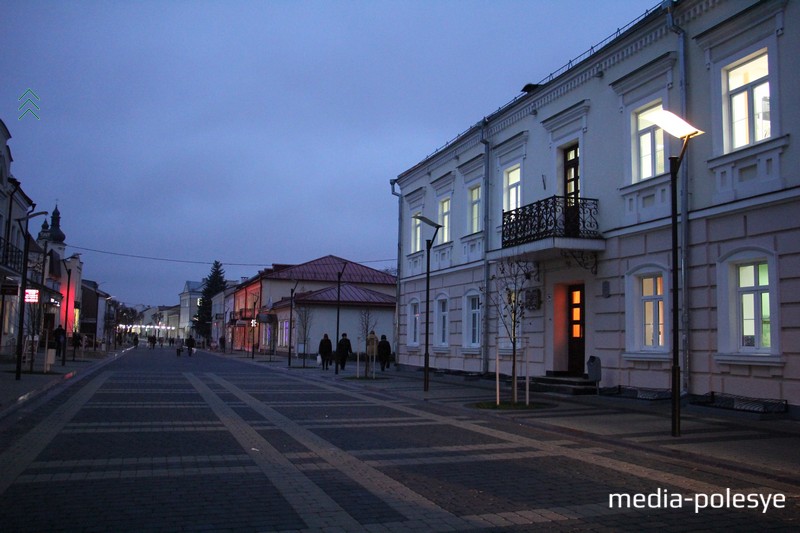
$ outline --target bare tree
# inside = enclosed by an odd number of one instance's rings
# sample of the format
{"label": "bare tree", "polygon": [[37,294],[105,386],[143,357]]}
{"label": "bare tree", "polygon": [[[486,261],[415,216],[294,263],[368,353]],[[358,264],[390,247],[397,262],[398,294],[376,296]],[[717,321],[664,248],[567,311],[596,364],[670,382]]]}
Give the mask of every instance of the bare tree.
{"label": "bare tree", "polygon": [[[517,383],[517,348],[526,309],[523,291],[530,285],[530,281],[537,269],[537,263],[513,257],[508,257],[497,261],[495,273],[491,277],[495,291],[486,291],[489,301],[496,311],[500,322],[510,341],[512,354],[512,401],[516,404],[518,400]],[[498,343],[500,335],[498,330]]]}
{"label": "bare tree", "polygon": [[307,305],[297,305],[295,308],[297,322],[298,340],[303,343],[303,362],[304,366],[310,340],[311,326],[313,322],[313,309]]}
{"label": "bare tree", "polygon": [[369,333],[375,329],[378,320],[377,316],[373,316],[371,309],[367,307],[360,311],[360,325],[362,336],[365,342],[365,377],[368,377],[369,365],[368,357],[366,354],[366,343]]}

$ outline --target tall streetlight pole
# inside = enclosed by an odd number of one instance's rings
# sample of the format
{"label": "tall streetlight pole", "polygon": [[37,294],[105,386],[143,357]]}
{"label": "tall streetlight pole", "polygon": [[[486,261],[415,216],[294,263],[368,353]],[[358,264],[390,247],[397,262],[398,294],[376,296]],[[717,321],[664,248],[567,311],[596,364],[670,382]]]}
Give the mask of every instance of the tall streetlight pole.
{"label": "tall streetlight pole", "polygon": [[426,314],[425,343],[424,360],[423,387],[426,393],[429,389],[429,372],[430,368],[429,343],[430,307],[430,261],[431,249],[439,229],[443,226],[421,215],[417,214],[412,217],[434,228],[434,232],[432,238],[426,240]]}
{"label": "tall streetlight pole", "polygon": [[290,291],[290,313],[289,320],[288,343],[288,367],[291,367],[292,343],[292,337],[293,315],[293,309],[294,295],[296,288],[299,283],[299,280],[296,280],[294,287]]}
{"label": "tall streetlight pole", "polygon": [[[27,288],[27,276],[29,249],[29,242],[30,236],[28,232],[28,221],[32,218],[48,214],[47,210],[38,212],[30,213],[23,217],[17,218],[16,220],[24,237],[23,258],[21,269],[21,276],[20,291],[18,299],[19,303],[17,342],[16,365],[15,379],[20,381],[21,377],[22,360],[23,350],[24,328],[25,293]],[[21,226],[23,221],[25,221],[25,227]],[[31,209],[35,208],[35,204],[32,204]]]}
{"label": "tall streetlight pole", "polygon": [[[334,341],[336,347],[338,346],[339,338],[340,314],[340,304],[341,300],[340,296],[341,288],[341,282],[343,274],[348,264],[346,261],[343,265],[341,271],[337,272],[337,303],[336,326],[336,337]],[[336,351],[335,370],[335,374],[339,374],[339,362],[340,355]]]}
{"label": "tall streetlight pole", "polygon": [[672,354],[671,387],[672,418],[671,433],[673,437],[680,436],[680,377],[681,373],[679,356],[680,346],[679,305],[678,232],[677,189],[678,172],[691,138],[705,133],[689,124],[679,117],[669,111],[661,110],[652,118],[652,122],[671,135],[684,141],[679,156],[670,156],[671,228],[671,262],[672,324]]}
{"label": "tall streetlight pole", "polygon": [[66,362],[66,354],[68,343],[70,340],[68,328],[69,310],[69,303],[71,283],[71,268],[68,267],[67,261],[62,259],[62,263],[63,263],[67,272],[67,283],[66,302],[64,316],[65,335],[64,344],[62,348],[62,366],[65,366]]}

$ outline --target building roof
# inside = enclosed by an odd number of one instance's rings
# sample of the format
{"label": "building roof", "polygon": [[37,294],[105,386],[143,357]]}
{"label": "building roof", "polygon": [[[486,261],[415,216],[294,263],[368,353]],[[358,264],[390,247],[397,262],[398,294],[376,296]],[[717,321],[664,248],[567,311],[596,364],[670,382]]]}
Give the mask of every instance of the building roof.
{"label": "building roof", "polygon": [[[348,306],[379,307],[394,307],[396,302],[395,296],[382,293],[366,288],[348,284],[342,284],[339,299],[341,305]],[[307,304],[324,305],[337,305],[337,286],[331,286],[320,290],[301,293],[295,295],[295,305]],[[290,306],[290,299],[285,297],[274,304],[273,308],[281,308]]]}
{"label": "building roof", "polygon": [[332,255],[328,255],[302,264],[287,267],[269,273],[266,277],[270,279],[278,279],[304,281],[316,281],[337,282],[338,274],[343,271],[342,278],[343,283],[379,284],[390,285],[396,284],[396,276],[344,259]]}

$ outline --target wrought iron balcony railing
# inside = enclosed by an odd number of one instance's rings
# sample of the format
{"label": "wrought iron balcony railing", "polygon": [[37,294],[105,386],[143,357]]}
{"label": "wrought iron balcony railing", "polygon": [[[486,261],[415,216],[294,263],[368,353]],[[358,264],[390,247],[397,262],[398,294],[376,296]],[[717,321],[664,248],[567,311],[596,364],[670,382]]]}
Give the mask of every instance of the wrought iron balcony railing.
{"label": "wrought iron balcony railing", "polygon": [[0,237],[0,253],[2,253],[1,261],[3,266],[17,273],[22,273],[23,267],[23,250],[21,250],[15,246],[9,243],[4,239]]}
{"label": "wrought iron balcony railing", "polygon": [[601,238],[597,223],[598,200],[582,198],[577,199],[561,196],[553,196],[508,212],[503,212],[502,229],[502,244],[504,248],[537,241],[541,239],[559,237],[568,238],[597,239]]}

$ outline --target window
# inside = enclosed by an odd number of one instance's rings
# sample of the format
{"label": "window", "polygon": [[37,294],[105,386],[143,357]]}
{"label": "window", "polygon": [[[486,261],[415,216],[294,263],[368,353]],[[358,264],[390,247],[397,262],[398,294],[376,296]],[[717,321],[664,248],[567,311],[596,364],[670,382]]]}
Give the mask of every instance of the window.
{"label": "window", "polygon": [[417,215],[422,215],[418,212],[412,216],[411,221],[411,252],[414,253],[418,252],[422,250],[421,229],[421,221],[413,217]]}
{"label": "window", "polygon": [[435,340],[435,344],[441,346],[447,346],[449,338],[448,299],[443,296],[436,298],[436,317]]}
{"label": "window", "polygon": [[504,210],[508,212],[517,209],[522,206],[521,199],[521,167],[517,165],[505,171],[504,176],[504,184],[505,188],[504,195]]}
{"label": "window", "polygon": [[768,54],[764,52],[733,66],[725,68],[725,79],[727,90],[728,124],[731,149],[735,149],[761,141],[771,137],[769,72],[768,63]]}
{"label": "window", "polygon": [[771,331],[769,281],[768,266],[765,261],[738,265],[737,271],[738,303],[738,323],[740,335],[740,346],[742,350],[768,350],[771,346]]}
{"label": "window", "polygon": [[464,342],[466,347],[476,347],[480,346],[481,340],[481,309],[480,296],[476,294],[471,294],[466,297],[466,307],[464,336],[465,334]]}
{"label": "window", "polygon": [[664,303],[663,278],[660,274],[657,275],[648,275],[640,278],[641,286],[643,333],[643,339],[642,343],[644,348],[659,348],[664,346]]}
{"label": "window", "polygon": [[669,313],[671,298],[669,279],[666,275],[669,271],[664,265],[654,264],[643,264],[626,273],[624,290],[625,306],[625,352],[622,356],[629,360],[666,361],[670,359],[671,338],[668,333],[671,326],[671,317]]}
{"label": "window", "polygon": [[407,341],[408,345],[413,345],[415,346],[419,345],[420,308],[420,305],[418,301],[412,301],[409,305],[408,337]]}
{"label": "window", "polygon": [[468,228],[470,235],[481,231],[481,186],[477,186],[469,189],[469,201],[468,224]]}
{"label": "window", "polygon": [[289,323],[288,319],[280,322],[279,345],[282,346],[288,346],[289,340]]}
{"label": "window", "polygon": [[438,233],[439,244],[450,242],[451,227],[450,222],[450,210],[451,202],[450,198],[444,198],[439,203],[439,208],[438,221],[441,226]]}
{"label": "window", "polygon": [[649,179],[665,172],[664,161],[664,131],[651,121],[653,114],[663,109],[660,103],[636,113],[636,142],[638,165],[635,173],[639,180]]}
{"label": "window", "polygon": [[735,250],[721,258],[717,264],[717,341],[718,351],[713,358],[719,363],[728,364],[784,365],[780,342],[780,294],[777,290],[776,255],[773,250],[754,247]]}

